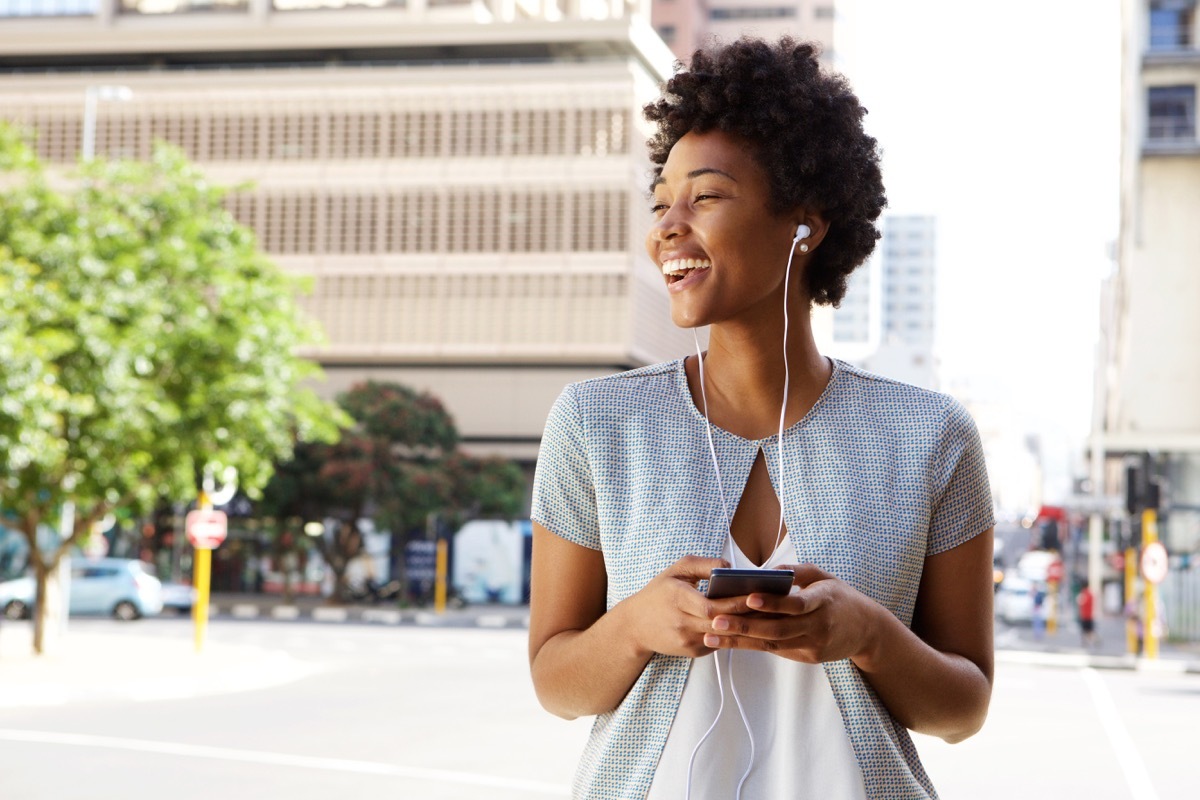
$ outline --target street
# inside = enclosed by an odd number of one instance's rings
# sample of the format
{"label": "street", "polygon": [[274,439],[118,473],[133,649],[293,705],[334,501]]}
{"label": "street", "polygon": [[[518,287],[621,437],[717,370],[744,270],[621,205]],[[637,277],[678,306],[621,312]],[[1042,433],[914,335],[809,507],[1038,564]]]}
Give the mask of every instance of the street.
{"label": "street", "polygon": [[[0,638],[0,782],[4,797],[19,800],[140,800],[285,797],[296,800],[375,796],[441,800],[565,797],[590,722],[557,720],[538,707],[527,675],[525,630],[401,627],[305,622],[213,621],[204,656],[215,668],[189,677],[157,674],[153,653],[170,648],[177,658],[191,645],[192,627],[187,619],[159,618],[126,625],[104,620],[71,620],[71,636],[90,647],[131,654],[114,674],[95,681],[108,662],[47,662],[47,667],[12,655],[28,640],[28,623],[5,623]],[[1200,675],[1167,670],[1099,670],[1021,661],[1019,652],[999,653],[992,710],[983,732],[959,746],[917,736],[927,770],[944,798],[1076,797],[1151,800],[1194,797],[1196,790],[1194,754],[1199,743]]]}

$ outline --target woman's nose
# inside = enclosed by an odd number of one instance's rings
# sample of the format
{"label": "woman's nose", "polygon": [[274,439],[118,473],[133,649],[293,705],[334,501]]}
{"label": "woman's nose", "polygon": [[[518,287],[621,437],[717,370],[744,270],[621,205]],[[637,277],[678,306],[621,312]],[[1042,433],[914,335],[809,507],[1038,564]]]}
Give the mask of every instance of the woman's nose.
{"label": "woman's nose", "polygon": [[674,213],[669,208],[661,217],[657,219],[651,229],[651,235],[656,241],[664,242],[683,234],[687,229],[686,223],[678,213]]}

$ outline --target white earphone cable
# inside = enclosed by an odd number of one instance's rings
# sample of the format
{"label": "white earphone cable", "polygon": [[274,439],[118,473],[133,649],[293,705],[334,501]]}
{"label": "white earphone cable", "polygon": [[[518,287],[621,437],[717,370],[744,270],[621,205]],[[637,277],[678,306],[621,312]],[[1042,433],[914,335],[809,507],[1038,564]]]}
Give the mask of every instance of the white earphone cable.
{"label": "white earphone cable", "polygon": [[[771,555],[778,550],[784,535],[784,482],[782,477],[784,461],[783,438],[790,381],[790,374],[787,349],[789,321],[787,298],[789,292],[791,267],[796,246],[802,238],[798,229],[793,240],[793,246],[789,253],[785,275],[783,312],[784,316],[783,343],[783,354],[785,375],[778,433],[780,518],[777,536]],[[704,373],[704,358],[696,331],[693,327],[693,335],[696,348],[703,414],[706,434],[721,502],[727,534],[732,542],[731,518],[726,499],[709,419]],[[709,727],[694,747],[689,759],[686,784],[685,800],[690,800],[695,761],[701,747],[718,725],[724,709],[724,687],[718,650],[713,655],[720,698],[717,713]],[[750,758],[737,786],[736,799],[740,800],[743,787],[754,765],[756,752],[752,729],[733,677],[733,654],[730,650],[727,657],[731,691],[750,744]],[[736,549],[730,546],[731,561],[736,562]]]}

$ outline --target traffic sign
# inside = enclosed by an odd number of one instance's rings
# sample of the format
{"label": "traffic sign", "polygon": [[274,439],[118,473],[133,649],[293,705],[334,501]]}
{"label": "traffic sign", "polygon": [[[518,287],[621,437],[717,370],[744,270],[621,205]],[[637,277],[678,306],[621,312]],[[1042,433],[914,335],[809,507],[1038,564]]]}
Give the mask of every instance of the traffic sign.
{"label": "traffic sign", "polygon": [[1143,549],[1141,557],[1141,569],[1144,578],[1151,583],[1158,584],[1164,580],[1168,571],[1168,554],[1162,543],[1157,541],[1146,545]]}
{"label": "traffic sign", "polygon": [[227,517],[224,512],[212,509],[195,509],[187,514],[185,521],[185,529],[189,541],[196,549],[213,549],[220,545],[225,539],[227,534]]}

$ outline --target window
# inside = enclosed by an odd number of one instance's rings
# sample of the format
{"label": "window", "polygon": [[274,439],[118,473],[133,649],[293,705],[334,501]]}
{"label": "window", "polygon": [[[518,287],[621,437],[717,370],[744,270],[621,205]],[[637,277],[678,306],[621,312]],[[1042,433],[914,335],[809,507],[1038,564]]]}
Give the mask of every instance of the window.
{"label": "window", "polygon": [[1149,46],[1151,50],[1175,50],[1189,48],[1192,44],[1192,30],[1195,0],[1155,0],[1150,7],[1150,37]]}
{"label": "window", "polygon": [[749,7],[715,8],[710,11],[710,19],[715,20],[762,19],[773,19],[795,17],[797,13],[797,8],[793,6],[787,7],[774,6],[776,7]]}
{"label": "window", "polygon": [[99,7],[99,0],[0,0],[0,18],[9,17],[87,16],[96,14]]}
{"label": "window", "polygon": [[249,0],[120,0],[118,11],[123,14],[161,15],[225,11],[246,12],[249,8]]}
{"label": "window", "polygon": [[668,45],[673,44],[677,34],[676,26],[672,25],[662,25],[658,27],[658,32],[663,41]]}
{"label": "window", "polygon": [[814,19],[833,19],[835,16],[835,10],[833,6],[817,6],[814,10]]}
{"label": "window", "polygon": [[1194,85],[1183,86],[1153,87],[1149,88],[1148,109],[1148,139],[1156,141],[1195,140],[1195,111],[1196,89]]}

